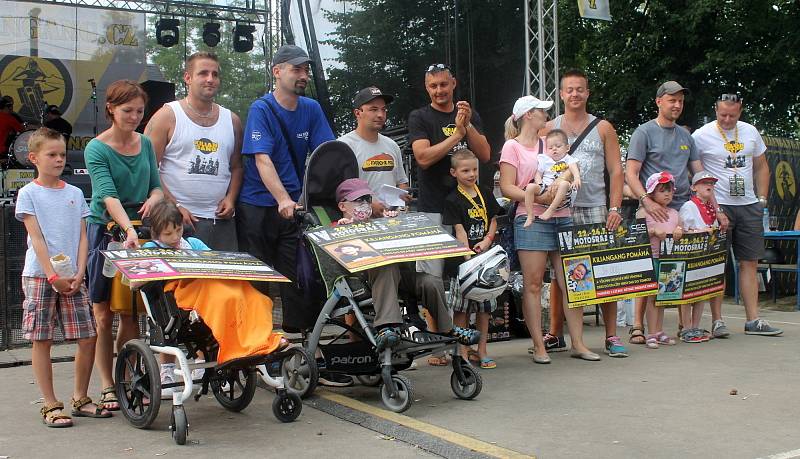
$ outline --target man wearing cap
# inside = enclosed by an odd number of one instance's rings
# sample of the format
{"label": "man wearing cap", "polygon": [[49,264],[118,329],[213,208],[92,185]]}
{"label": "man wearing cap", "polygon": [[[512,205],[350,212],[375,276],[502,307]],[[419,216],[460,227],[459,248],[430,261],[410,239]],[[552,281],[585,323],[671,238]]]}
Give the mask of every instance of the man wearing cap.
{"label": "man wearing cap", "polygon": [[44,126],[61,133],[64,138],[67,146],[73,130],[72,126],[69,122],[62,118],[62,114],[57,105],[49,105],[46,110],[45,114],[47,119],[44,123]]}
{"label": "man wearing cap", "polygon": [[[675,188],[673,199],[669,206],[677,211],[690,198],[689,170],[695,173],[703,169],[695,143],[689,131],[680,126],[676,122],[682,114],[685,96],[689,91],[675,81],[666,81],[657,90],[655,101],[658,108],[658,117],[637,127],[632,135],[628,150],[625,174],[626,182],[634,195],[638,197],[641,207],[657,221],[664,222],[668,220],[667,209],[651,199],[645,189],[645,180],[653,174],[663,171],[669,172],[674,178]],[[636,301],[634,325],[631,330],[631,344],[644,344],[645,340],[643,327],[644,305],[640,299]],[[727,225],[727,221],[722,215],[719,219],[721,227]]]}
{"label": "man wearing cap", "polygon": [[[739,120],[743,109],[741,97],[737,94],[722,94],[715,104],[716,120],[706,124],[693,133],[703,167],[717,179],[713,190],[721,211],[729,220],[729,240],[738,265],[739,287],[744,304],[747,321],[744,328],[746,334],[775,336],[781,334],[782,330],[771,326],[766,320],[759,319],[757,270],[758,260],[764,256],[763,213],[768,201],[770,172],[765,153],[766,146],[758,130],[752,125]],[[721,318],[722,296],[711,299],[712,323],[712,335],[716,338],[726,337],[730,334]]]}
{"label": "man wearing cap", "polygon": [[307,155],[325,141],[333,140],[334,136],[319,104],[314,100],[303,96],[309,79],[309,55],[302,49],[293,45],[284,45],[277,50],[272,59],[271,71],[275,81],[275,90],[256,100],[250,107],[243,138],[242,153],[245,159],[243,184],[236,211],[240,250],[247,251],[274,267],[294,282],[280,284],[284,329],[298,330],[313,326],[318,311],[296,286],[296,247],[299,228],[294,220],[295,207],[301,193]]}
{"label": "man wearing cap", "polygon": [[162,187],[166,198],[175,202],[183,216],[184,224],[193,228],[195,236],[206,243],[212,250],[227,251],[238,251],[237,232],[234,217],[235,203],[241,187],[243,174],[241,154],[242,124],[237,114],[213,102],[221,84],[221,70],[217,55],[206,52],[198,52],[191,55],[186,61],[183,79],[188,91],[184,99],[167,103],[155,113],[146,126],[144,133],[150,137],[158,161]]}
{"label": "man wearing cap", "polygon": [[[382,93],[378,87],[368,87],[359,91],[353,99],[353,110],[357,123],[356,129],[338,138],[353,150],[359,165],[359,177],[368,183],[375,196],[383,184],[408,189],[408,179],[403,164],[399,146],[390,138],[379,133],[386,123],[388,105],[395,99],[392,95]],[[374,214],[378,216],[382,215],[385,204],[374,198],[372,204]],[[406,194],[408,202],[411,197]]]}
{"label": "man wearing cap", "polygon": [[[571,156],[578,161],[583,184],[579,190],[571,208],[573,224],[578,225],[605,223],[607,230],[615,230],[622,221],[620,210],[624,182],[618,137],[614,127],[607,120],[599,120],[587,111],[587,104],[590,93],[587,74],[579,70],[569,70],[560,79],[560,97],[564,104],[565,113],[548,122],[540,134],[545,136],[551,129],[561,129],[566,133],[572,150]],[[566,343],[563,337],[563,327],[564,317],[560,289],[551,289],[550,331],[543,339],[548,352],[566,350]],[[606,333],[605,352],[611,357],[627,357],[627,352],[616,332],[616,320],[604,320]],[[601,304],[603,318],[616,318],[617,302]],[[587,128],[587,133],[578,145],[573,145]],[[606,184],[604,171],[608,173],[608,184]]]}

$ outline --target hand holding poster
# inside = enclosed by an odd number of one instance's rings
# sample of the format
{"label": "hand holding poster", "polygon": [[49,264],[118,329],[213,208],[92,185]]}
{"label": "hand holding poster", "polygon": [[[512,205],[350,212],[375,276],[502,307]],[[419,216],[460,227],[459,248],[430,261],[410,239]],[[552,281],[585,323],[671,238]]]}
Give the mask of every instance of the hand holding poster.
{"label": "hand holding poster", "polygon": [[288,279],[260,260],[247,253],[236,252],[200,251],[181,249],[155,248],[101,251],[122,274],[123,280],[127,279],[132,283],[143,283],[147,281],[190,278],[234,279],[256,281],[289,282]]}
{"label": "hand holding poster", "polygon": [[707,232],[686,234],[678,241],[669,236],[662,241],[657,277],[659,285],[656,306],[688,304],[724,294],[724,278],[727,250],[727,235],[716,230],[712,233]]}
{"label": "hand holding poster", "polygon": [[657,285],[653,268],[648,233],[644,219],[634,221],[624,221],[615,231],[608,231],[603,224],[597,224],[573,226],[570,230],[559,232],[559,243],[566,284],[569,307],[579,307],[641,296],[656,295]]}
{"label": "hand holding poster", "polygon": [[316,228],[305,233],[308,239],[316,246],[322,249],[350,272],[357,272],[380,266],[399,262],[469,255],[474,253],[422,213],[407,213],[397,217],[376,219],[358,223]]}

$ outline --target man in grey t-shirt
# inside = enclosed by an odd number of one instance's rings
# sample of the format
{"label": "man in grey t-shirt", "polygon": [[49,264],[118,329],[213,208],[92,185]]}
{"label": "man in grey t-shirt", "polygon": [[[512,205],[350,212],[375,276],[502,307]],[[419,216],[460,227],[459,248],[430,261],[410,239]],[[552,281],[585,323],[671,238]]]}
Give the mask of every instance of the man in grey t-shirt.
{"label": "man in grey t-shirt", "polygon": [[[628,151],[625,174],[626,182],[648,214],[659,221],[668,221],[667,209],[650,199],[644,187],[644,181],[653,173],[664,171],[671,173],[675,180],[675,191],[673,199],[669,206],[677,210],[690,198],[689,170],[694,173],[704,170],[694,140],[688,131],[676,123],[682,114],[685,95],[690,91],[674,81],[667,81],[658,88],[655,101],[658,108],[658,117],[639,126],[632,135]],[[635,319],[631,334],[631,343],[644,344],[643,324],[644,306],[641,301],[637,301],[635,311]],[[718,218],[723,232],[727,226],[727,220],[722,212],[718,212]]]}

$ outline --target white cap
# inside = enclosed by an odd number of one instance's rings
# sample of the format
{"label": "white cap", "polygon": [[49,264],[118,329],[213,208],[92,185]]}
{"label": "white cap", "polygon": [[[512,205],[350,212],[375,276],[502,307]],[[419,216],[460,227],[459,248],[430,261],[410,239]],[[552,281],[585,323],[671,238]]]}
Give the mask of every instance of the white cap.
{"label": "white cap", "polygon": [[520,98],[515,102],[512,113],[513,120],[518,120],[526,113],[534,109],[542,109],[547,110],[553,106],[553,101],[543,101],[533,96],[524,96]]}

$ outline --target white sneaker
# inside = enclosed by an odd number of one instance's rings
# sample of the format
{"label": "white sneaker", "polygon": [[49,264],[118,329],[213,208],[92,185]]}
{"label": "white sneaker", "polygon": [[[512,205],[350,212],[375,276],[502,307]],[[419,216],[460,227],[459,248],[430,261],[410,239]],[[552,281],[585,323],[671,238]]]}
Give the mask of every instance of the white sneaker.
{"label": "white sneaker", "polygon": [[[193,370],[192,371],[192,380],[195,381],[201,380],[204,376],[205,370],[204,368],[197,368]],[[198,360],[200,359],[194,361],[195,364],[200,364],[205,363],[205,360]]]}
{"label": "white sneaker", "polygon": [[[168,363],[166,364],[161,364],[160,375],[161,382],[162,386],[166,384],[171,384],[175,383],[174,371],[175,367],[175,363]],[[173,388],[172,387],[168,388],[161,388],[161,399],[164,400],[172,399],[173,393]]]}

